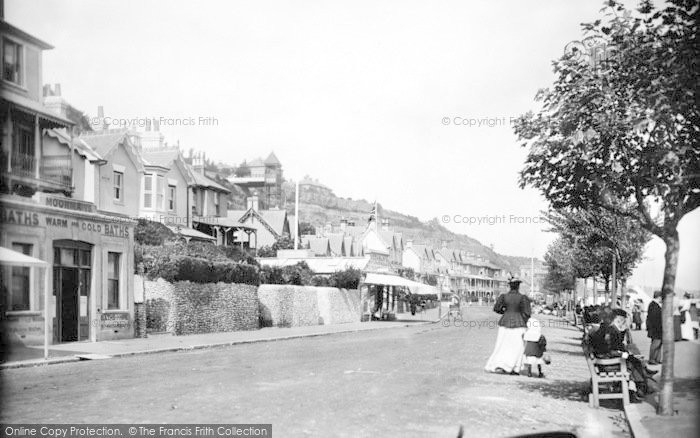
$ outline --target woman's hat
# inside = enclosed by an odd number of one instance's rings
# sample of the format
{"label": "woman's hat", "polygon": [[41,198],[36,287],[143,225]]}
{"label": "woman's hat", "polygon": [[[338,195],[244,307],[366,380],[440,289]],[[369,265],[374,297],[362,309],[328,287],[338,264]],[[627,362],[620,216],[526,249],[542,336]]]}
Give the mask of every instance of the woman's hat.
{"label": "woman's hat", "polygon": [[508,281],[509,284],[518,284],[522,283],[522,280],[517,276],[511,276]]}
{"label": "woman's hat", "polygon": [[626,318],[628,316],[626,311],[622,309],[616,308],[613,310],[613,314],[616,316],[621,316]]}

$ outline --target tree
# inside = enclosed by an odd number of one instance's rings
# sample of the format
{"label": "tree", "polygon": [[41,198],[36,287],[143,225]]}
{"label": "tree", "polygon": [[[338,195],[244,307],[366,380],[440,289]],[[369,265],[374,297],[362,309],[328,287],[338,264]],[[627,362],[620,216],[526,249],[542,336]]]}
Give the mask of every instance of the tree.
{"label": "tree", "polygon": [[314,235],[316,231],[314,226],[311,223],[303,221],[299,221],[299,234],[300,236],[307,235]]}
{"label": "tree", "polygon": [[[587,210],[558,209],[544,214],[545,218],[552,226],[552,230],[561,234],[574,247],[574,268],[577,272],[578,277],[586,278],[591,275],[600,275],[606,279],[606,294],[607,290],[607,279],[612,273],[610,262],[613,254],[623,289],[626,281],[642,258],[645,245],[651,238],[650,233],[643,228],[639,222],[625,216],[619,217],[602,208],[591,207]],[[616,306],[616,297],[614,293],[611,297],[612,305]]]}
{"label": "tree", "polygon": [[[697,95],[698,83],[698,0],[669,0],[661,10],[656,10],[649,0],[642,1],[635,14],[615,0],[609,0],[604,19],[583,26],[585,32],[600,41],[593,63],[571,52],[554,62],[555,82],[551,89],[539,90],[537,98],[543,105],[537,115],[529,113],[516,120],[515,132],[530,150],[521,174],[521,186],[529,185],[539,189],[555,208],[585,208],[594,206],[605,209],[620,217],[629,217],[639,221],[645,229],[662,239],[666,246],[662,291],[663,301],[663,366],[658,414],[672,415],[674,345],[672,308],[679,250],[678,224],[683,217],[700,206],[700,149],[698,145],[700,118]],[[619,200],[629,202],[633,209],[619,210]]]}
{"label": "tree", "polygon": [[560,295],[562,291],[573,290],[575,286],[576,273],[572,264],[573,259],[571,246],[564,238],[560,237],[553,241],[549,246],[544,258],[545,265],[547,268],[547,273],[543,282],[543,287],[547,290]]}

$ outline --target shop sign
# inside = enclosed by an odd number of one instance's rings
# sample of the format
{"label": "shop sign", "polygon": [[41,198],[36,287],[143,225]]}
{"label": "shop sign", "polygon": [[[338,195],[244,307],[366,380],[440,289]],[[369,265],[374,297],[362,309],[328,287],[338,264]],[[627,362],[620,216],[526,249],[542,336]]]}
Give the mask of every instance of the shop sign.
{"label": "shop sign", "polygon": [[129,320],[129,313],[103,313],[101,316],[101,324],[102,328],[125,328],[130,325]]}
{"label": "shop sign", "polygon": [[35,212],[26,211],[19,209],[6,208],[0,207],[0,223],[9,225],[12,224],[37,227],[43,225],[51,228],[76,229],[81,232],[98,233],[106,236],[113,237],[128,238],[130,231],[128,226],[121,224],[112,223],[105,221],[88,221],[79,219],[50,215],[41,215]]}

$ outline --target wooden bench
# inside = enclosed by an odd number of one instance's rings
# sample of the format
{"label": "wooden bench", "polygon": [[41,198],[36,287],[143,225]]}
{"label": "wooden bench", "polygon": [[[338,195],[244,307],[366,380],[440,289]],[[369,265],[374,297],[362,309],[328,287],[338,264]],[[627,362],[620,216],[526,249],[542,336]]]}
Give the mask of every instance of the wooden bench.
{"label": "wooden bench", "polygon": [[[629,387],[628,383],[629,375],[626,360],[621,357],[606,359],[596,358],[589,343],[585,341],[582,345],[583,351],[591,377],[591,392],[589,395],[589,405],[594,408],[598,408],[600,399],[622,399],[624,405],[629,405]],[[600,393],[600,384],[611,387],[610,392]],[[619,382],[620,392],[615,392],[613,388]]]}

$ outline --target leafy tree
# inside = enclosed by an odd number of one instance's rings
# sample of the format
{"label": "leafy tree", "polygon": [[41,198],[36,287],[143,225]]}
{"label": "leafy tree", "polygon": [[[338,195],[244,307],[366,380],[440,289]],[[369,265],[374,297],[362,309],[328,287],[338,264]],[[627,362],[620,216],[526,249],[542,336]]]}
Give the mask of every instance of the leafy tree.
{"label": "leafy tree", "polygon": [[[678,224],[683,217],[700,206],[700,166],[698,90],[698,0],[670,0],[658,11],[649,0],[642,1],[635,14],[616,0],[608,0],[604,19],[583,26],[585,33],[599,40],[597,55],[589,58],[570,53],[554,62],[555,82],[552,88],[539,91],[537,98],[543,104],[537,115],[529,113],[516,120],[515,131],[530,149],[521,177],[521,185],[530,185],[541,190],[554,208],[576,208],[601,207],[621,217],[630,217],[640,222],[644,228],[664,241],[666,248],[662,290],[663,302],[663,364],[658,414],[673,415],[673,378],[674,344],[672,307],[679,249]],[[619,209],[619,199],[629,202],[633,209]]]}
{"label": "leafy tree", "polygon": [[[602,208],[591,207],[587,210],[572,210],[562,209],[545,213],[545,218],[553,226],[552,230],[561,234],[572,246],[574,259],[572,265],[578,277],[583,278],[600,274],[606,281],[606,294],[607,292],[607,278],[612,274],[611,263],[611,256],[615,254],[616,264],[623,288],[627,278],[631,275],[633,270],[642,259],[644,247],[650,239],[650,233],[643,228],[639,222],[627,217],[619,217]],[[612,295],[611,300],[614,307],[616,302],[616,296]]]}
{"label": "leafy tree", "polygon": [[305,235],[314,235],[316,231],[314,226],[311,223],[303,221],[299,221],[299,234],[300,236]]}
{"label": "leafy tree", "polygon": [[174,233],[166,226],[159,222],[151,221],[143,218],[139,218],[134,230],[134,241],[139,244],[148,245],[162,245],[167,241],[175,237]]}
{"label": "leafy tree", "polygon": [[573,290],[575,286],[576,273],[572,265],[572,250],[570,244],[564,239],[560,237],[553,241],[549,246],[544,258],[545,265],[547,268],[547,273],[543,282],[543,287],[551,292],[559,294],[564,291]]}

